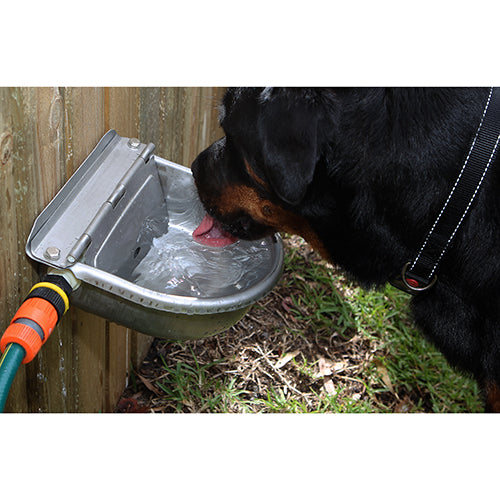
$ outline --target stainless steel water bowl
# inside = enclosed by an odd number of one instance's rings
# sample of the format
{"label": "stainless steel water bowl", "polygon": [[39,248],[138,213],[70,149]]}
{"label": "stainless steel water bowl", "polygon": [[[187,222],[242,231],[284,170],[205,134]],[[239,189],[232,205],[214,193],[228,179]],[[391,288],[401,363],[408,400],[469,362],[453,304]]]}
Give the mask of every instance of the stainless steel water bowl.
{"label": "stainless steel water bowl", "polygon": [[279,235],[252,242],[240,241],[223,248],[210,248],[193,241],[192,234],[205,215],[189,169],[153,155],[154,145],[145,145],[136,140],[121,137],[112,129],[101,140],[94,150],[35,221],[26,246],[27,255],[50,268],[70,270],[81,283],[71,296],[72,304],[127,327],[153,336],[178,340],[196,339],[222,332],[241,319],[250,307],[274,287],[281,276],[283,264],[283,249]]}

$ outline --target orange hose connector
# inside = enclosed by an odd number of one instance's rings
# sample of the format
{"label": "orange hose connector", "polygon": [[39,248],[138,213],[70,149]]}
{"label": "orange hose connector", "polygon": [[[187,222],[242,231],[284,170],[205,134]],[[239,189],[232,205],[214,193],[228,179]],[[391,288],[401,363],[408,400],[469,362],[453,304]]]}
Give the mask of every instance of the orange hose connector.
{"label": "orange hose connector", "polygon": [[54,306],[46,300],[41,298],[29,298],[21,305],[11,322],[11,324],[22,318],[27,318],[37,323],[43,329],[43,336],[42,343],[45,343],[52,332],[58,321],[58,314]]}
{"label": "orange hose connector", "polygon": [[10,343],[17,343],[25,349],[26,355],[23,360],[23,364],[30,362],[36,355],[49,337],[59,320],[69,307],[68,295],[71,290],[71,286],[60,280],[63,278],[49,276],[47,280],[34,286],[25,300],[16,313],[0,340],[0,349],[3,353]]}
{"label": "orange hose connector", "polygon": [[25,350],[26,354],[22,362],[24,364],[30,362],[36,355],[42,346],[42,341],[38,333],[32,328],[26,325],[19,323],[12,323],[6,330],[0,341],[0,347],[2,354],[10,343],[16,343],[22,346]]}

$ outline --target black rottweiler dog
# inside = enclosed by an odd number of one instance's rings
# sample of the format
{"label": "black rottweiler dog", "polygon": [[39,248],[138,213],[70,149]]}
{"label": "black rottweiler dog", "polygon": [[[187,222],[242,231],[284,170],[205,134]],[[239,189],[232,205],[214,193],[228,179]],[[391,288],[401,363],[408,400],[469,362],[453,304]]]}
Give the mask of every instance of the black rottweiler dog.
{"label": "black rottweiler dog", "polygon": [[[490,90],[486,88],[240,88],[228,90],[222,102],[220,120],[226,136],[199,154],[192,166],[199,195],[208,212],[227,231],[240,238],[257,238],[274,231],[283,231],[300,235],[325,258],[341,266],[353,278],[366,287],[380,286],[401,272],[403,265],[415,257],[453,187],[478,128]],[[444,354],[451,364],[472,374],[484,390],[487,411],[500,411],[500,169],[493,163],[468,214],[439,265],[437,282],[430,289],[415,296],[411,304],[414,320],[418,327]]]}

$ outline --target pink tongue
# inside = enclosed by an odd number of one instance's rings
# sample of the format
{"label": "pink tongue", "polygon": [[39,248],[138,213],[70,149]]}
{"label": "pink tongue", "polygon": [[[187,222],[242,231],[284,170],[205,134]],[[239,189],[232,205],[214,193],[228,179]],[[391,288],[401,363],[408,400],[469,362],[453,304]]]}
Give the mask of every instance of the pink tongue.
{"label": "pink tongue", "polygon": [[207,213],[199,226],[193,231],[193,239],[197,242],[208,246],[217,247],[224,247],[237,241],[237,238],[222,229],[219,222],[218,222],[209,215]]}

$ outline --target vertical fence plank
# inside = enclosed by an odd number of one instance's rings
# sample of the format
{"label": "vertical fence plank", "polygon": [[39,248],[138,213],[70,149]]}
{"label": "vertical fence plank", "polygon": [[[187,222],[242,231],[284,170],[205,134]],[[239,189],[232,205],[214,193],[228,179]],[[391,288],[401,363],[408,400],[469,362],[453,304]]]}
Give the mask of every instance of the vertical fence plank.
{"label": "vertical fence plank", "polygon": [[165,117],[165,104],[162,95],[162,90],[158,88],[141,88],[139,92],[139,120],[140,138],[143,143],[151,143],[155,144],[155,154],[161,155],[159,152],[158,145],[163,143],[162,135],[163,131],[161,124]]}
{"label": "vertical fence plank", "polygon": [[[154,116],[153,120],[157,123],[160,130],[156,132],[156,154],[172,161],[189,167],[196,156],[200,151],[222,136],[223,133],[218,124],[218,111],[217,107],[224,93],[224,88],[208,87],[206,88],[161,88],[159,96],[155,93],[154,102],[159,104],[160,113],[159,117]],[[149,117],[155,111],[149,102],[150,97],[148,93],[141,91],[140,131],[152,136],[148,123]]]}
{"label": "vertical fence plank", "polygon": [[[183,96],[182,89],[174,88],[161,89],[161,105],[164,113],[163,119],[159,124],[161,131],[160,141],[156,146],[158,155],[177,163],[182,163],[182,155],[178,154],[183,150],[183,138],[184,115],[183,110],[184,108],[182,98]],[[144,123],[144,117],[141,116],[141,131]]]}
{"label": "vertical fence plank", "polygon": [[[74,410],[80,412],[95,412],[104,410],[106,398],[106,390],[105,371],[107,351],[107,321],[82,310],[71,308],[72,341],[74,352],[74,369],[73,374],[78,394]],[[83,88],[69,88],[64,90],[64,96],[66,107],[65,119],[66,137],[66,166],[69,176],[77,169],[97,143],[105,132],[105,94],[104,89]]]}
{"label": "vertical fence plank", "polygon": [[[62,96],[58,88],[39,88],[35,89],[22,89],[23,99],[25,106],[24,114],[34,120],[30,134],[32,157],[26,160],[26,165],[35,175],[22,177],[33,179],[31,202],[22,209],[26,215],[21,219],[25,225],[21,230],[25,243],[34,218],[51,200],[67,179],[65,163],[64,128],[64,104]],[[56,329],[44,348],[27,367],[27,389],[30,396],[29,401],[30,411],[43,411],[58,412],[69,411],[73,407],[74,387],[72,376],[72,347],[68,340],[71,336],[71,324],[66,320]],[[23,294],[25,297],[33,283],[38,280],[38,272]],[[21,209],[24,203],[19,203]]]}
{"label": "vertical fence plank", "polygon": [[195,157],[199,152],[224,135],[222,130],[219,125],[219,108],[225,89],[219,88],[208,87],[201,89],[200,100],[200,121],[199,126],[198,141],[193,151],[191,151],[191,162]]}
{"label": "vertical fence plank", "polygon": [[[106,411],[112,411],[119,397],[124,390],[128,375],[130,363],[137,367],[146,354],[152,342],[153,338],[118,325],[110,323],[108,329],[107,386],[107,394]],[[119,135],[126,137],[139,137],[139,123],[140,91],[136,88],[111,88],[106,90],[106,129],[115,129]]]}
{"label": "vertical fence plank", "polygon": [[[6,329],[19,305],[20,298],[22,291],[22,281],[18,275],[21,259],[18,242],[22,236],[18,234],[17,218],[18,214],[16,170],[23,168],[21,154],[25,149],[25,141],[21,97],[17,95],[15,89],[7,88],[0,88],[0,184],[2,191],[0,198],[0,243],[2,247],[0,254],[0,328],[2,332]],[[5,411],[19,412],[28,410],[25,367],[23,365],[19,370],[12,387]]]}

